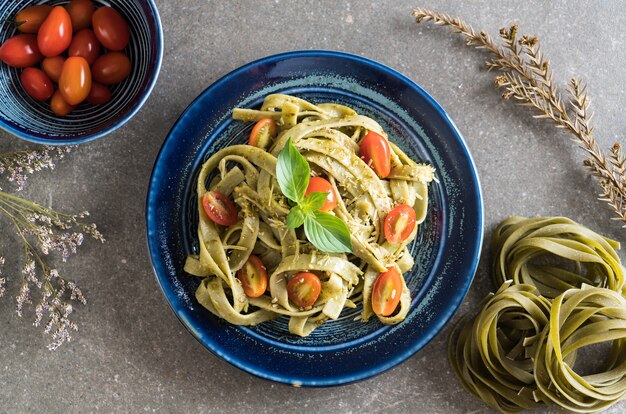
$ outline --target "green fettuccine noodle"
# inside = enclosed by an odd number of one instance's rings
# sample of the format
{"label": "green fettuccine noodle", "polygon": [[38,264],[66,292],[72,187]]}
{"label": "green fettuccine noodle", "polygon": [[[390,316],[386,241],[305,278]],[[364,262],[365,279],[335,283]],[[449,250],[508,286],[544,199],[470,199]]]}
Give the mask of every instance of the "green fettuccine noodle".
{"label": "green fettuccine noodle", "polygon": [[[510,217],[495,230],[493,241],[493,271],[496,282],[501,285],[497,292],[488,296],[482,303],[480,312],[474,318],[464,317],[450,335],[448,349],[449,360],[457,377],[469,392],[500,412],[511,413],[534,408],[543,404],[580,413],[599,412],[626,397],[626,300],[624,296],[624,269],[616,252],[620,244],[601,236],[569,219],[561,217],[532,218]],[[609,342],[610,347],[603,366],[597,373],[585,375],[575,372],[576,355],[582,347]]]}
{"label": "green fettuccine noodle", "polygon": [[[197,194],[200,201],[207,191],[215,190],[230,197],[239,209],[238,223],[227,228],[216,225],[199,204],[199,253],[186,258],[185,271],[204,278],[196,292],[197,301],[211,312],[233,324],[242,325],[255,325],[280,316],[289,317],[289,331],[304,337],[328,319],[337,319],[344,307],[355,307],[358,301],[363,301],[362,319],[367,321],[373,314],[370,303],[372,285],[377,275],[394,265],[403,274],[412,268],[413,260],[407,247],[416,237],[417,226],[408,239],[396,244],[385,243],[381,221],[396,204],[407,204],[415,208],[418,224],[425,219],[428,203],[428,184],[435,178],[432,166],[416,163],[392,143],[392,170],[389,179],[381,180],[358,155],[359,143],[369,130],[388,138],[381,126],[372,119],[358,114],[352,108],[332,103],[314,104],[292,96],[276,94],[266,97],[260,110],[234,108],[233,119],[249,122],[271,117],[277,123],[278,133],[268,151],[249,145],[233,145],[216,152],[203,164],[197,183]],[[327,177],[339,196],[338,204],[333,213],[345,222],[350,231],[353,250],[352,254],[329,254],[318,251],[307,241],[301,229],[287,229],[286,218],[291,206],[280,190],[276,177],[277,157],[289,138],[309,163],[313,174]],[[290,301],[287,292],[289,278],[302,271],[312,271],[320,277],[322,284],[321,294],[311,308],[300,309]],[[257,298],[248,298],[235,274],[245,265],[251,254],[257,255],[267,268],[269,279],[267,293]],[[403,278],[403,289],[397,311],[388,317],[378,316],[383,323],[392,324],[402,321],[409,311],[410,293]]]}

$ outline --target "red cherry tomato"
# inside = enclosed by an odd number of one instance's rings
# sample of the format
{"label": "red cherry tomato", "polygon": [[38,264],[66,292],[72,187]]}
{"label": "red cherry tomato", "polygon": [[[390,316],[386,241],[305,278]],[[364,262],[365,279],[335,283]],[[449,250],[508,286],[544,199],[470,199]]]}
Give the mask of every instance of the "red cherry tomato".
{"label": "red cherry tomato", "polygon": [[26,93],[34,99],[40,101],[44,101],[51,97],[54,91],[54,88],[52,82],[44,72],[35,68],[30,67],[23,70],[20,76],[21,83]]}
{"label": "red cherry tomato", "polygon": [[59,90],[65,101],[71,105],[76,105],[85,100],[88,95],[92,85],[91,72],[90,68],[87,62],[83,57],[73,56],[65,60],[59,82]]}
{"label": "red cherry tomato", "polygon": [[15,18],[15,23],[19,32],[25,33],[36,34],[44,20],[45,20],[52,9],[52,6],[46,5],[35,5],[22,10],[18,12]]}
{"label": "red cherry tomato", "polygon": [[204,194],[202,201],[203,209],[209,218],[216,223],[225,226],[229,226],[234,225],[237,221],[238,212],[236,207],[228,197],[221,193],[213,190]]}
{"label": "red cherry tomato", "polygon": [[92,65],[98,57],[100,53],[100,44],[93,31],[89,29],[83,29],[75,34],[69,47],[68,54],[70,56],[80,56],[86,59],[89,65]]}
{"label": "red cherry tomato", "polygon": [[128,25],[124,17],[111,7],[101,7],[94,12],[92,17],[93,29],[101,44],[106,48],[113,51],[120,51],[125,48],[129,41],[129,32]]}
{"label": "red cherry tomato", "polygon": [[380,316],[388,316],[392,314],[399,304],[403,286],[401,275],[395,267],[390,267],[387,271],[379,274],[373,286],[371,303],[373,312]]}
{"label": "red cherry tomato", "polygon": [[131,64],[129,59],[124,53],[118,52],[109,52],[97,58],[92,67],[93,79],[105,85],[110,85],[119,83],[126,79],[130,73],[131,69]]}
{"label": "red cherry tomato", "polygon": [[382,136],[374,132],[369,131],[360,143],[360,156],[375,172],[379,178],[386,178],[389,174],[391,170],[391,149],[386,139]]}
{"label": "red cherry tomato", "polygon": [[60,91],[56,90],[52,96],[51,100],[50,105],[52,112],[59,116],[64,116],[69,114],[75,107],[64,101],[63,97],[61,95]]}
{"label": "red cherry tomato", "polygon": [[319,296],[321,291],[321,282],[318,276],[309,272],[302,272],[293,276],[289,281],[287,285],[287,289],[288,297],[294,304],[300,308],[306,308],[313,305]]}
{"label": "red cherry tomato", "polygon": [[307,188],[305,194],[305,196],[311,193],[316,192],[324,192],[328,194],[324,203],[320,209],[322,211],[332,211],[336,207],[337,203],[338,197],[333,187],[329,181],[321,177],[311,177]]}
{"label": "red cherry tomato", "polygon": [[37,35],[38,45],[42,54],[47,57],[57,56],[64,52],[70,45],[72,38],[72,26],[69,14],[63,6],[55,6],[52,10],[42,24]]}
{"label": "red cherry tomato", "polygon": [[259,297],[264,294],[267,288],[268,280],[266,269],[261,260],[256,255],[251,255],[244,266],[237,273],[237,278],[241,281],[244,292],[248,297],[255,298]]}
{"label": "red cherry tomato", "polygon": [[277,127],[276,123],[273,119],[269,118],[263,118],[258,121],[253,128],[250,135],[249,140],[249,145],[255,146],[265,150],[269,146],[271,139],[276,137],[277,133]]}
{"label": "red cherry tomato", "polygon": [[0,60],[12,67],[20,68],[32,66],[39,62],[43,57],[37,45],[37,36],[32,34],[25,34],[23,35],[16,35],[5,41],[0,48]]}
{"label": "red cherry tomato", "polygon": [[94,4],[89,0],[71,0],[65,7],[67,11],[70,16],[72,25],[74,32],[77,32],[86,28],[90,27],[95,9]]}
{"label": "red cherry tomato", "polygon": [[63,56],[56,56],[54,57],[48,57],[43,60],[41,65],[44,72],[52,81],[58,83],[60,78],[63,66],[65,59]]}
{"label": "red cherry tomato", "polygon": [[92,86],[89,94],[86,99],[87,102],[96,105],[105,104],[111,100],[112,96],[110,90],[104,85],[100,84],[96,82],[92,82]]}
{"label": "red cherry tomato", "polygon": [[408,238],[414,229],[416,224],[416,214],[414,209],[410,206],[405,204],[401,204],[392,209],[387,215],[384,221],[383,230],[384,230],[385,238],[391,243],[400,243]]}

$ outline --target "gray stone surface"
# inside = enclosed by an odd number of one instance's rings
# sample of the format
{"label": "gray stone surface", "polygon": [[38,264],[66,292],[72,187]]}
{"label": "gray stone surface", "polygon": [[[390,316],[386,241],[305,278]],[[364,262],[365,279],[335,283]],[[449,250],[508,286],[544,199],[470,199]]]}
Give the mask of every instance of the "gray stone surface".
{"label": "gray stone surface", "polygon": [[[440,102],[461,130],[474,156],[482,180],[487,237],[499,221],[510,215],[565,215],[611,237],[625,241],[624,231],[607,220],[608,212],[593,196],[598,187],[581,169],[582,154],[567,138],[500,97],[493,87],[493,76],[480,68],[485,55],[465,47],[458,37],[429,26],[417,26],[410,15],[414,1],[257,1],[158,0],[164,27],[166,53],[157,87],[140,113],[119,131],[103,139],[80,147],[57,167],[55,173],[45,172],[32,178],[25,193],[38,200],[66,210],[88,209],[107,237],[108,244],[89,243],[63,269],[78,280],[90,302],[75,313],[81,330],[70,344],[53,353],[46,350],[47,339],[29,323],[31,315],[19,320],[13,311],[17,285],[16,241],[7,222],[1,224],[0,252],[11,257],[3,272],[9,279],[7,296],[0,301],[0,412],[216,412],[410,412],[441,413],[490,411],[461,388],[446,362],[447,327],[422,351],[391,371],[370,380],[343,387],[323,389],[297,389],[260,380],[237,369],[209,353],[185,331],[169,309],[153,277],[145,243],[144,200],[153,161],[172,123],[197,94],[225,73],[255,58],[296,49],[335,49],[363,55],[393,67],[420,84]],[[470,2],[427,0],[418,4],[464,17],[469,22],[494,34],[500,26],[519,21],[522,31],[539,34],[561,82],[575,75],[587,79],[593,100],[598,141],[604,148],[618,139],[625,143],[626,72],[623,65],[626,60],[626,14],[621,1],[503,1]],[[460,311],[471,310],[491,287],[486,274],[486,248],[480,270]],[[0,135],[0,151],[24,147],[23,143],[3,131]],[[626,402],[609,411],[625,412]]]}

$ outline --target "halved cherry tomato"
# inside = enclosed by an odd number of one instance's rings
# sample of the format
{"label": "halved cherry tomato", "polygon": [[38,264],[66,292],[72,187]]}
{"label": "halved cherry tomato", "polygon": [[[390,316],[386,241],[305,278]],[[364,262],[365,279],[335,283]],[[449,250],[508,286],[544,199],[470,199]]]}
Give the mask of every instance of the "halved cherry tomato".
{"label": "halved cherry tomato", "polygon": [[130,73],[131,69],[131,64],[129,59],[124,53],[118,52],[109,52],[98,57],[92,66],[92,72],[94,80],[106,85],[110,85],[119,83],[126,79]]}
{"label": "halved cherry tomato", "polygon": [[401,204],[392,209],[387,215],[385,219],[383,228],[385,237],[389,243],[400,243],[408,238],[415,227],[416,221],[416,214],[414,209],[410,206],[406,204]]}
{"label": "halved cherry tomato", "polygon": [[127,22],[121,14],[111,7],[100,7],[93,13],[92,20],[94,32],[103,46],[108,49],[114,51],[120,51],[125,48],[129,41],[129,31]]}
{"label": "halved cherry tomato", "polygon": [[89,0],[71,0],[65,7],[68,12],[70,16],[72,25],[74,32],[77,32],[84,29],[89,27],[92,22],[92,17],[94,13],[95,9],[94,4]]}
{"label": "halved cherry tomato", "polygon": [[392,314],[399,304],[403,286],[401,275],[395,267],[390,267],[387,271],[379,274],[372,287],[372,295],[371,304],[373,312],[380,316],[388,316]]}
{"label": "halved cherry tomato", "polygon": [[53,7],[49,5],[35,5],[22,10],[18,12],[15,18],[15,23],[19,32],[25,33],[36,34],[44,20],[45,20]]}
{"label": "halved cherry tomato", "polygon": [[322,211],[332,211],[336,207],[337,203],[338,197],[333,187],[329,181],[321,177],[312,177],[309,179],[309,183],[305,193],[305,196],[313,192],[324,192],[328,193],[328,194],[324,203],[320,209]]}
{"label": "halved cherry tomato", "polygon": [[60,91],[56,90],[52,96],[50,104],[51,109],[56,115],[60,116],[64,116],[69,114],[75,107],[64,101],[63,97],[61,95]]}
{"label": "halved cherry tomato", "polygon": [[225,195],[217,191],[213,190],[204,194],[202,201],[203,209],[209,218],[216,223],[225,226],[234,225],[237,221],[238,212],[236,207],[230,199]]}
{"label": "halved cherry tomato", "polygon": [[52,81],[58,83],[60,78],[63,66],[65,59],[63,56],[56,56],[54,57],[48,57],[43,60],[41,65],[44,72]]}
{"label": "halved cherry tomato", "polygon": [[62,72],[59,81],[59,90],[65,101],[71,105],[76,105],[85,100],[88,95],[92,85],[91,71],[88,62],[82,57],[75,56],[67,58],[63,66]]}
{"label": "halved cherry tomato", "polygon": [[269,118],[263,118],[258,121],[253,128],[250,135],[249,141],[249,145],[255,146],[260,148],[265,149],[269,146],[271,139],[276,137],[277,133],[277,127],[276,123],[273,119]]}
{"label": "halved cherry tomato", "polygon": [[39,49],[44,56],[48,57],[60,55],[69,47],[72,39],[72,25],[70,16],[64,7],[60,6],[56,6],[51,11],[40,27],[37,37]]}
{"label": "halved cherry tomato", "polygon": [[372,131],[369,131],[360,143],[360,157],[372,168],[379,178],[385,178],[390,174],[391,168],[391,149],[386,139],[382,136]]}
{"label": "halved cherry tomato", "polygon": [[294,304],[300,308],[306,308],[313,305],[319,296],[321,291],[321,282],[318,276],[309,272],[302,272],[293,276],[289,281],[287,285],[287,289],[288,297]]}
{"label": "halved cherry tomato", "polygon": [[104,85],[100,84],[96,82],[92,82],[92,86],[88,96],[87,95],[86,101],[92,104],[100,105],[101,104],[105,104],[111,100],[112,95],[109,89]]}
{"label": "halved cherry tomato", "polygon": [[268,279],[266,269],[261,260],[256,255],[251,255],[244,266],[237,273],[237,278],[241,281],[244,292],[248,297],[255,298],[259,297],[265,293],[268,283]]}
{"label": "halved cherry tomato", "polygon": [[89,65],[92,65],[98,57],[100,53],[100,44],[93,31],[89,29],[83,29],[75,34],[69,47],[68,54],[70,56],[80,56],[86,59]]}
{"label": "halved cherry tomato", "polygon": [[37,36],[33,34],[23,34],[14,36],[4,42],[0,48],[0,60],[12,67],[20,68],[32,66],[39,62],[43,57],[37,44]]}
{"label": "halved cherry tomato", "polygon": [[44,101],[51,97],[54,92],[53,83],[44,72],[36,68],[28,67],[23,70],[20,76],[21,83],[26,93],[34,99],[40,101]]}

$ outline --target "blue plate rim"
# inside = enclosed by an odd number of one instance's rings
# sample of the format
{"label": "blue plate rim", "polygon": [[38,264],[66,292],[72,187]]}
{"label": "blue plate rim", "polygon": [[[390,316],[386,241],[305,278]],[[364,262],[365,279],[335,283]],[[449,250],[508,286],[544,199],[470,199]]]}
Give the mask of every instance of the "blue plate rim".
{"label": "blue plate rim", "polygon": [[146,0],[154,15],[155,22],[157,27],[157,36],[155,42],[157,46],[157,57],[150,81],[145,92],[139,101],[123,116],[105,129],[76,139],[68,138],[63,139],[51,138],[42,138],[26,134],[12,127],[0,118],[0,128],[16,137],[26,141],[38,144],[55,146],[83,144],[95,140],[111,133],[118,129],[131,119],[143,106],[151,94],[157,81],[161,69],[164,49],[163,37],[164,38],[162,25],[158,9],[154,0]]}
{"label": "blue plate rim", "polygon": [[[157,155],[148,185],[145,214],[147,246],[155,279],[171,310],[188,332],[210,352],[232,365],[246,372],[263,379],[299,387],[322,387],[346,385],[376,376],[385,372],[405,361],[419,351],[435,337],[447,324],[459,307],[473,281],[481,255],[484,236],[484,201],[477,168],[467,145],[457,126],[437,101],[419,85],[398,71],[374,60],[346,52],[331,50],[297,50],[267,56],[250,62],[231,71],[214,82],[204,90],[190,103],[172,126]],[[463,152],[457,156],[465,156],[471,167],[471,183],[477,195],[476,206],[478,213],[477,233],[471,238],[474,243],[472,251],[472,262],[466,272],[466,283],[451,300],[451,305],[446,312],[436,316],[436,323],[409,348],[375,367],[361,371],[357,374],[339,375],[326,379],[295,378],[276,374],[241,363],[218,349],[214,349],[211,345],[198,336],[196,332],[174,307],[171,296],[166,290],[156,267],[158,251],[151,238],[153,232],[150,227],[151,217],[155,214],[151,200],[154,196],[154,189],[160,158],[165,152],[171,134],[188,117],[196,103],[204,98],[213,89],[255,66],[293,58],[312,57],[331,57],[356,61],[373,67],[402,81],[427,101],[445,121],[459,142]]]}

